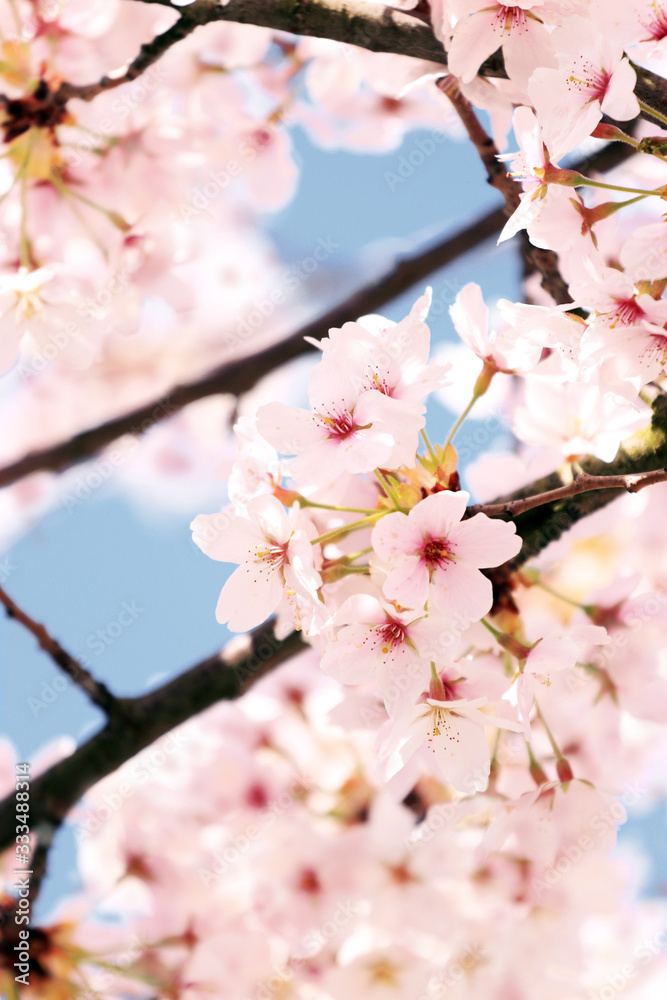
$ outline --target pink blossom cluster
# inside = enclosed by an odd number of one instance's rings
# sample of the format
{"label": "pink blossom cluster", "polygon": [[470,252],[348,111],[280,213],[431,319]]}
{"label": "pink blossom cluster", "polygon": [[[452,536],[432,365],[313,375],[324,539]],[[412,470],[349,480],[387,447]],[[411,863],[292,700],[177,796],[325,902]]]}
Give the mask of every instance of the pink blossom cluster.
{"label": "pink blossom cluster", "polygon": [[[0,448],[2,465],[154,399],[226,361],[273,342],[311,311],[318,290],[293,291],[277,246],[257,228],[260,216],[290,204],[300,179],[290,131],[298,124],[323,148],[375,152],[397,149],[409,129],[422,126],[457,135],[455,110],[434,81],[447,71],[473,106],[486,113],[519,197],[498,242],[523,239],[551,256],[570,301],[557,303],[532,274],[523,301],[487,300],[476,281],[458,288],[449,313],[460,343],[431,349],[428,289],[398,324],[373,314],[328,331],[302,405],[291,405],[299,376],[279,372],[239,401],[230,394],[200,400],[149,434],[132,455],[119,444],[101,454],[98,470],[27,479],[0,495],[0,531],[11,538],[62,496],[74,510],[86,495],[86,475],[113,476],[152,507],[214,501],[213,469],[229,470],[226,507],[191,524],[196,546],[229,569],[217,601],[217,622],[240,634],[274,618],[277,639],[299,630],[307,650],[251,687],[242,699],[191,721],[91,789],[74,816],[82,888],[44,926],[28,998],[303,1000],[480,1000],[654,1000],[667,986],[665,905],[654,899],[637,900],[628,857],[614,844],[627,810],[646,808],[665,797],[667,698],[667,484],[623,496],[570,526],[566,514],[535,557],[522,560],[522,534],[511,517],[470,510],[556,473],[570,483],[586,458],[612,461],[622,443],[630,455],[655,444],[650,405],[667,389],[666,116],[639,100],[641,66],[664,75],[667,3],[657,0],[397,0],[391,8],[430,19],[448,66],[235,23],[208,24],[174,46],[139,79],[63,105],[51,99],[64,79],[82,87],[135,57],[139,48],[176,22],[175,5],[114,0],[13,0],[0,8],[3,153],[0,170],[0,422],[19,428]],[[605,142],[632,147],[634,154],[603,176],[572,169],[573,158]],[[488,449],[467,466],[452,441],[476,422]],[[427,400],[458,417],[442,444],[426,429]],[[219,669],[238,669],[249,643],[240,635]],[[12,748],[1,745],[2,791],[13,776]],[[484,422],[493,419],[512,443],[504,453]],[[1,965],[0,989],[14,1000],[13,975]],[[44,768],[71,749],[58,744],[43,756]],[[11,886],[11,857],[3,856],[3,879]],[[518,151],[505,152],[511,126]]]}

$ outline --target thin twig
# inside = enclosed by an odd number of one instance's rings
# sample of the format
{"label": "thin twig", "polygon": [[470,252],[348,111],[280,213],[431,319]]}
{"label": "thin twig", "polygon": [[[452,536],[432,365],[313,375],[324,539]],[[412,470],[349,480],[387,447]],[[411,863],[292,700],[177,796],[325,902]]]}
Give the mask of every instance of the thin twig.
{"label": "thin twig", "polygon": [[[418,16],[379,4],[348,0],[278,0],[232,0],[224,6],[215,0],[198,0],[184,7],[174,6],[170,0],[142,0],[167,7],[179,15],[178,21],[166,31],[141,47],[139,54],[122,73],[105,75],[98,81],[84,86],[64,82],[54,97],[59,104],[75,97],[87,101],[104,91],[134,80],[176,43],[203,24],[222,21],[259,26],[291,34],[329,39],[376,52],[400,54],[446,66],[447,58],[442,42],[434,35],[431,25]],[[651,115],[651,106],[663,114],[667,108],[667,81],[653,72],[633,64],[637,77],[636,93],[642,103],[649,105],[639,116],[651,122],[661,124],[660,119]],[[500,50],[483,62],[479,72],[481,76],[507,78]]]}
{"label": "thin twig", "polygon": [[106,75],[94,83],[83,85],[79,85],[64,81],[53,95],[55,103],[63,104],[72,99],[90,101],[101,93],[133,81],[141,75],[153,64],[173,45],[182,40],[195,30],[200,22],[182,15],[177,22],[165,31],[141,46],[139,53],[130,63],[124,71],[113,75]]}
{"label": "thin twig", "polygon": [[[446,66],[447,58],[442,42],[434,35],[432,27],[420,17],[379,4],[347,0],[280,0],[232,0],[223,6],[216,0],[197,0],[183,8],[177,8],[168,0],[143,0],[176,10],[191,23],[204,24],[214,21],[228,21],[255,25],[302,36],[326,38],[374,51],[406,55]],[[637,78],[636,92],[638,99],[649,106],[640,116],[653,123],[661,123],[649,113],[651,106],[662,113],[667,113],[667,81],[660,76],[633,63]],[[483,61],[479,71],[480,76],[507,78],[501,49]]]}
{"label": "thin twig", "polygon": [[36,638],[39,645],[65,674],[88,696],[90,700],[107,714],[120,713],[122,708],[122,702],[111,693],[104,683],[97,680],[55,639],[51,635],[43,625],[38,623],[19,607],[13,599],[0,586],[0,601],[4,606],[9,617],[19,622]]}
{"label": "thin twig", "polygon": [[531,509],[551,503],[558,500],[579,494],[599,490],[624,490],[630,493],[635,493],[647,486],[667,481],[667,469],[663,468],[647,472],[625,475],[600,475],[578,474],[571,483],[537,495],[513,500],[503,503],[473,505],[467,508],[467,515],[472,516],[478,513],[494,516],[504,515],[513,517]]}
{"label": "thin twig", "polygon": [[[520,193],[519,186],[508,173],[502,162],[498,159],[499,151],[494,142],[482,126],[472,105],[460,91],[457,79],[451,76],[447,76],[438,80],[437,86],[448,97],[459,117],[487,172],[489,183],[501,193],[505,201],[506,211],[509,217],[520,205]],[[538,271],[542,276],[542,286],[552,297],[557,304],[565,304],[572,301],[567,284],[560,274],[557,255],[553,251],[540,249],[533,246],[525,233],[522,242],[523,253],[531,268]]]}

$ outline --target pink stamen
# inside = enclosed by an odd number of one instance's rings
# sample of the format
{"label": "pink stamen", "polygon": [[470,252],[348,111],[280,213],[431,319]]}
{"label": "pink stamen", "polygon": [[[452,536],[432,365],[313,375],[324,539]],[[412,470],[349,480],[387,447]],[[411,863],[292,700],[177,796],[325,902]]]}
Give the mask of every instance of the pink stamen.
{"label": "pink stamen", "polygon": [[526,11],[521,8],[499,4],[495,19],[494,30],[506,33],[513,31],[520,31],[526,29],[527,21]]}
{"label": "pink stamen", "polygon": [[437,568],[444,568],[448,562],[453,561],[453,555],[446,539],[430,539],[425,543],[421,553],[422,559],[428,564],[431,571]]}
{"label": "pink stamen", "polygon": [[618,322],[622,325],[633,325],[645,316],[644,310],[639,306],[634,298],[622,300],[616,300],[616,307],[614,311],[615,319],[611,326],[615,326]]}
{"label": "pink stamen", "polygon": [[589,93],[587,103],[597,100],[602,102],[607,92],[611,78],[611,76],[607,71],[595,66],[591,61],[581,58],[574,67],[572,74],[567,78],[568,89],[577,91],[581,93]]}
{"label": "pink stamen", "polygon": [[653,15],[646,21],[642,20],[642,24],[650,35],[645,39],[641,41],[660,41],[667,36],[667,14],[662,7],[659,7],[655,2],[650,5],[653,9]]}

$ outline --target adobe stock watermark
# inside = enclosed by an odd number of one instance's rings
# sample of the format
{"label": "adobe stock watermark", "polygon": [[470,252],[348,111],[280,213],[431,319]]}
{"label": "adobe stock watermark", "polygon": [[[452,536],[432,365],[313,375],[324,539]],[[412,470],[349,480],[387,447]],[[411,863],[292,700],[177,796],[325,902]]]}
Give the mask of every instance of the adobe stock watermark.
{"label": "adobe stock watermark", "polygon": [[428,986],[429,992],[421,996],[417,1000],[430,1000],[444,996],[450,988],[458,985],[468,975],[487,960],[485,951],[480,944],[476,943],[467,946],[448,962],[445,967],[429,980]]}
{"label": "adobe stock watermark", "polygon": [[637,977],[642,967],[653,961],[665,948],[667,941],[667,928],[664,928],[650,939],[646,939],[636,946],[633,953],[634,961],[626,963],[617,971],[606,976],[604,985],[596,990],[591,990],[588,995],[588,1000],[610,1000],[623,990],[631,981]]}
{"label": "adobe stock watermark", "polygon": [[179,728],[173,731],[153,744],[147,749],[125,764],[115,775],[117,782],[114,790],[105,794],[102,799],[79,825],[75,832],[75,838],[78,843],[89,838],[99,831],[108,820],[123,807],[124,803],[150,782],[154,774],[160,770],[170,758],[174,757],[191,738]]}
{"label": "adobe stock watermark", "polygon": [[123,985],[127,984],[125,973],[141,956],[151,945],[150,938],[140,935],[135,935],[124,950],[111,962],[107,960],[107,968],[94,967],[86,976],[86,987],[83,992],[77,994],[80,1000],[99,1000],[113,989],[120,991]]}
{"label": "adobe stock watermark", "polygon": [[429,158],[433,156],[441,145],[447,141],[447,135],[443,132],[434,129],[425,137],[420,137],[414,140],[413,147],[409,152],[403,153],[398,158],[395,171],[385,171],[383,176],[386,184],[392,193],[400,186],[413,177],[415,173]]}
{"label": "adobe stock watermark", "polygon": [[291,117],[284,113],[278,121],[268,121],[259,123],[255,129],[238,137],[237,156],[232,157],[216,169],[208,172],[207,178],[189,193],[186,200],[182,202],[174,213],[174,217],[186,222],[207,217],[213,221],[216,217],[210,209],[213,204],[227,189],[233,181],[241,177],[245,169],[272,143],[274,136],[290,124]]}
{"label": "adobe stock watermark", "polygon": [[608,808],[599,811],[588,820],[575,842],[564,846],[555,862],[544,869],[539,878],[533,877],[531,885],[538,898],[551,889],[590,852],[596,850],[608,832],[627,819],[625,806],[630,806],[641,800],[648,790],[635,781],[634,785],[626,785],[623,794],[611,803]]}
{"label": "adobe stock watermark", "polygon": [[398,674],[393,682],[383,687],[383,703],[372,706],[362,703],[359,709],[359,717],[362,725],[367,726],[383,720],[392,715],[392,711],[413,687],[415,681],[423,680],[423,690],[427,691],[430,674],[430,660],[439,663],[450,660],[461,637],[474,622],[466,618],[454,618],[439,634],[432,637],[429,645],[420,647],[421,661],[411,661],[402,672]]}
{"label": "adobe stock watermark", "polygon": [[82,473],[68,490],[61,496],[61,504],[71,513],[75,511],[112,477],[116,468],[123,465],[128,458],[139,446],[139,438],[157,422],[177,411],[167,398],[154,407],[149,416],[128,430],[112,449],[106,452],[103,458],[98,459],[86,466],[86,471]]}
{"label": "adobe stock watermark", "polygon": [[632,636],[643,629],[658,615],[665,610],[667,603],[667,589],[660,586],[655,590],[629,598],[616,617],[616,621],[607,627],[609,642],[594,648],[585,662],[578,663],[565,674],[564,681],[568,696],[578,692],[584,687],[591,684],[600,685],[599,671],[606,671],[618,650],[626,647]]}
{"label": "adobe stock watermark", "polygon": [[363,902],[359,900],[348,900],[338,904],[331,917],[318,928],[308,932],[297,946],[294,954],[282,968],[276,970],[274,975],[259,983],[251,996],[246,996],[242,1000],[271,1000],[287,993],[287,985],[301,965],[305,964],[327,944],[337,937],[343,928],[363,912]]}
{"label": "adobe stock watermark", "polygon": [[[460,790],[462,794],[457,798],[446,802],[440,802],[430,807],[424,820],[417,823],[406,839],[406,846],[411,854],[418,852],[422,847],[431,842],[440,830],[453,828],[459,818],[463,818],[462,810],[469,805],[471,798],[481,789],[485,788],[489,780],[490,766],[473,768],[462,781]],[[500,742],[495,750],[494,759],[496,765],[515,764],[518,758],[512,745]]]}
{"label": "adobe stock watermark", "polygon": [[0,584],[4,584],[8,580],[12,573],[16,569],[16,565],[11,560],[10,556],[8,555],[0,557]]}
{"label": "adobe stock watermark", "polygon": [[221,851],[212,853],[212,864],[207,868],[199,867],[198,872],[199,877],[206,888],[217,883],[228,870],[237,863],[253,844],[262,838],[266,832],[272,828],[279,817],[292,807],[299,798],[313,786],[313,780],[303,776],[291,790],[285,790],[263,810],[258,815],[256,821],[247,825],[242,832],[232,837],[227,845]]}
{"label": "adobe stock watermark", "polygon": [[84,163],[86,155],[96,155],[100,149],[104,149],[111,139],[123,138],[115,135],[119,124],[124,122],[141,104],[156,93],[164,84],[167,77],[166,69],[158,62],[148,67],[136,80],[122,84],[110,107],[111,116],[106,116],[98,121],[93,128],[81,129],[75,146],[61,146],[65,169],[70,169]]}
{"label": "adobe stock watermark", "polygon": [[286,292],[293,292],[310,279],[313,275],[342,245],[330,235],[318,237],[310,253],[299,261],[284,268],[275,286],[253,300],[251,307],[237,325],[235,331],[223,335],[223,341],[227,347],[245,341],[254,335],[274,313],[278,307],[287,303],[288,299]]}
{"label": "adobe stock watermark", "polygon": [[[85,326],[92,324],[105,324],[108,310],[116,296],[124,291],[132,281],[126,270],[121,269],[111,273],[103,286],[94,295],[79,298],[75,304],[76,313],[81,317],[82,323],[72,322],[58,326],[53,323],[47,336],[30,356],[22,359],[16,369],[16,375],[24,385],[28,383],[47,368],[74,342],[85,340]],[[44,304],[43,316],[48,320],[50,304],[47,300]],[[97,331],[93,331],[93,341],[100,336],[99,327]],[[112,329],[113,324],[109,321],[107,333]]]}
{"label": "adobe stock watermark", "polygon": [[[86,648],[99,658],[117,640],[126,629],[132,626],[145,609],[134,600],[122,602],[116,617],[88,635],[85,641]],[[26,701],[34,718],[56,701],[64,692],[77,689],[76,676],[70,677],[59,674],[51,682],[43,681],[38,697],[29,697]],[[90,668],[92,664],[88,653],[81,655],[77,653],[74,657],[83,668]]]}

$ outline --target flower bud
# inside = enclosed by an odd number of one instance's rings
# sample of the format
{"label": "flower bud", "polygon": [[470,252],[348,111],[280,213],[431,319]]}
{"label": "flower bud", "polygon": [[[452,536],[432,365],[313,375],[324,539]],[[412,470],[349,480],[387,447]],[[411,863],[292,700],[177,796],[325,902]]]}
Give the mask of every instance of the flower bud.
{"label": "flower bud", "polygon": [[558,777],[562,784],[572,781],[574,777],[571,767],[567,759],[563,757],[561,757],[557,760],[556,767]]}

